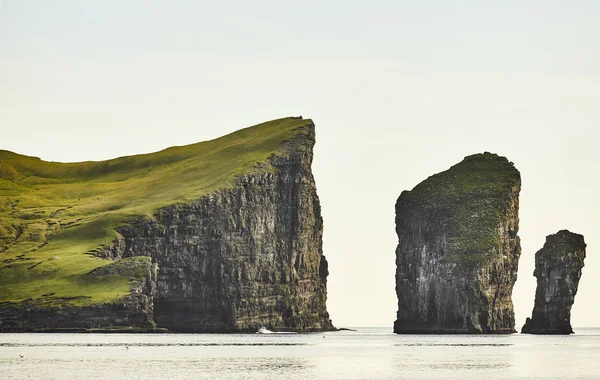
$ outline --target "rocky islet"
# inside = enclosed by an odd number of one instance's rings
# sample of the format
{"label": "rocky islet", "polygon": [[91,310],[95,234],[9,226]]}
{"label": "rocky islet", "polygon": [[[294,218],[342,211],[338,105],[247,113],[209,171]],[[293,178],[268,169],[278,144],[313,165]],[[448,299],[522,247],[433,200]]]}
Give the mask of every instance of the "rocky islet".
{"label": "rocky islet", "polygon": [[396,251],[396,291],[398,299],[398,310],[393,332],[400,333],[513,333],[515,321],[511,293],[517,277],[518,263],[521,252],[518,230],[519,224],[518,211],[521,180],[518,170],[506,158],[490,153],[467,156],[463,161],[447,170],[430,177],[411,190],[402,192],[396,204],[396,230],[399,242]]}
{"label": "rocky islet", "polygon": [[537,279],[537,286],[532,317],[527,319],[521,331],[522,333],[539,334],[569,334],[573,332],[570,322],[571,310],[578,288],[586,255],[586,245],[583,236],[566,230],[561,230],[555,234],[547,236],[544,246],[535,254],[535,266],[534,275]]}

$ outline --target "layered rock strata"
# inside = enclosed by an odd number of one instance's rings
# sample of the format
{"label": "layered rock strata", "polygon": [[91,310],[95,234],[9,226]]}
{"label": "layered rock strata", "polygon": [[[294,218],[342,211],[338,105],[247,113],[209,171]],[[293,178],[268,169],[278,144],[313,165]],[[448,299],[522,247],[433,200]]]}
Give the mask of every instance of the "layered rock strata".
{"label": "layered rock strata", "polygon": [[395,333],[514,333],[514,311],[511,297],[513,286],[517,278],[518,261],[521,253],[520,240],[517,235],[519,223],[518,212],[521,181],[519,171],[505,158],[487,152],[466,157],[463,161],[447,170],[430,177],[411,190],[402,192],[396,203],[396,231],[399,239],[396,254],[396,291],[398,299],[398,310],[394,328]]}
{"label": "layered rock strata", "polygon": [[120,249],[112,249],[124,257],[142,255],[151,257],[159,266],[157,289],[154,314],[157,325],[174,331],[195,332],[254,331],[262,326],[275,330],[309,331],[333,329],[326,307],[326,285],[328,266],[322,251],[322,220],[319,201],[311,169],[313,155],[312,150],[315,140],[313,125],[283,146],[285,154],[271,157],[267,167],[257,173],[239,177],[237,186],[201,198],[189,204],[174,205],[161,209],[154,220],[139,219],[119,230],[125,241],[116,243]]}
{"label": "layered rock strata", "polygon": [[522,329],[521,333],[540,334],[569,334],[573,333],[570,322],[571,310],[578,288],[586,255],[586,246],[583,236],[566,230],[562,230],[555,234],[547,236],[544,246],[535,254],[535,266],[534,275],[537,279],[537,287],[534,307],[531,318],[527,318],[526,322]]}
{"label": "layered rock strata", "polygon": [[[110,198],[118,190],[92,197],[87,201],[100,203],[106,198],[116,202],[94,218],[74,220],[62,223],[51,221],[55,229],[47,235],[48,239],[32,250],[10,246],[10,256],[0,264],[0,288],[5,289],[0,306],[0,331],[135,331],[222,332],[256,331],[261,326],[274,330],[299,331],[334,330],[326,308],[327,261],[322,251],[323,221],[311,167],[315,140],[315,128],[313,122],[300,117],[277,120],[239,131],[214,141],[169,149],[153,154],[122,158],[99,163],[72,164],[81,172],[81,181],[108,182],[117,190],[131,177],[140,188],[140,197],[124,202]],[[55,281],[53,267],[63,269],[61,280],[68,284],[73,277],[64,274],[72,269],[68,264],[84,256],[89,260],[107,259],[113,262],[86,273],[78,273],[74,285],[83,284],[88,287],[79,292],[83,296],[65,297],[64,288],[52,293],[51,285],[27,300],[10,283],[41,286],[31,272],[40,265],[46,278]],[[54,247],[56,233],[69,234],[69,229],[86,231],[82,234],[70,233],[75,244],[85,240],[100,241],[98,236],[111,236],[96,248],[77,256],[54,258],[45,251]],[[53,164],[7,152],[14,165],[40,165],[58,172],[71,169],[71,164]],[[112,227],[112,213],[132,204],[141,211]],[[145,183],[145,172],[161,171],[168,179]],[[178,191],[178,178],[170,173],[170,168],[185,176],[184,191]],[[190,174],[195,169],[215,176],[195,179]],[[61,212],[71,212],[86,205],[77,205],[72,208],[64,207],[52,213],[52,218]],[[99,290],[89,297],[85,291],[96,284]],[[40,260],[27,269],[20,261]],[[203,169],[210,165],[223,168],[224,172]],[[31,280],[25,282],[23,275],[14,275],[21,269]],[[231,175],[241,167],[245,168],[240,175]],[[62,186],[69,190],[69,176]],[[211,188],[205,194],[195,189]],[[152,215],[139,216],[150,210]],[[155,192],[144,187],[154,186]],[[190,152],[201,154],[199,159]],[[148,208],[140,207],[145,201]]]}

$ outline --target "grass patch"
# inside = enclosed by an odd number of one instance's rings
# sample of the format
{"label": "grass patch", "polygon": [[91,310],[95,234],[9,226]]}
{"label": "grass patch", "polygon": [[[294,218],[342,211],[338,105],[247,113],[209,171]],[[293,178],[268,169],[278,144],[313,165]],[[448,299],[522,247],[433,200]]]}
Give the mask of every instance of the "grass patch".
{"label": "grass patch", "polygon": [[498,229],[508,208],[512,191],[519,188],[521,183],[519,171],[505,158],[488,152],[469,156],[446,171],[434,175],[419,184],[411,191],[401,193],[400,202],[419,212],[423,212],[446,228],[449,248],[442,261],[456,263],[458,267],[471,269],[482,265],[490,259],[493,252],[501,252]]}
{"label": "grass patch", "polygon": [[268,165],[256,165],[267,162],[268,156],[282,154],[285,149],[283,142],[312,128],[311,119],[285,118],[246,128],[214,140],[180,147],[172,147],[159,152],[118,158],[99,162],[55,163],[0,150],[0,302],[18,303],[27,300],[38,300],[40,304],[53,304],[54,300],[71,304],[82,305],[116,302],[129,293],[129,282],[136,277],[136,270],[93,275],[87,275],[98,268],[115,264],[86,254],[103,245],[109,245],[116,236],[115,228],[126,224],[133,217],[151,217],[162,207],[176,203],[186,203],[218,190],[233,187],[237,176],[248,172],[274,170]]}

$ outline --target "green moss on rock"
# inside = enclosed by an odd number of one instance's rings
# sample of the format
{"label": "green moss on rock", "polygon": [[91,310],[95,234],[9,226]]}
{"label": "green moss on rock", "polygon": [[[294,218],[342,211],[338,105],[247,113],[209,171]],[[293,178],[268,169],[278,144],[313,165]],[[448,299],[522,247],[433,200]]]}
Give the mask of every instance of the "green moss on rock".
{"label": "green moss on rock", "polygon": [[150,257],[144,256],[139,256],[135,257],[130,257],[114,261],[107,265],[98,268],[90,272],[87,276],[92,277],[117,276],[123,276],[138,280],[142,280],[146,278],[149,270],[151,270],[152,263]]}
{"label": "green moss on rock", "polygon": [[393,331],[400,333],[514,333],[514,314],[511,296],[517,273],[520,254],[520,241],[517,235],[520,182],[519,172],[506,158],[490,153],[469,156],[446,171],[432,176],[420,183],[412,190],[401,193],[396,205],[396,231],[398,235],[398,246],[396,250],[396,290],[398,298],[398,311]]}
{"label": "green moss on rock", "polygon": [[398,201],[413,210],[419,210],[439,220],[446,228],[448,236],[448,250],[444,256],[443,261],[454,263],[459,267],[472,268],[484,264],[490,257],[489,253],[500,245],[498,228],[501,224],[511,200],[512,193],[519,190],[521,184],[520,175],[513,163],[498,155],[486,152],[469,156],[446,171],[434,175],[419,184],[411,191],[404,191]]}

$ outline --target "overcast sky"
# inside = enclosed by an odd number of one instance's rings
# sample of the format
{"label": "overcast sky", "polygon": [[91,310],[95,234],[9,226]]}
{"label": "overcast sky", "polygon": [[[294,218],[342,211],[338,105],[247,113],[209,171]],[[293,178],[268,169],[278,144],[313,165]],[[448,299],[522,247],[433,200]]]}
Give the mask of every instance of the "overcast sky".
{"label": "overcast sky", "polygon": [[298,115],[313,119],[317,126],[314,170],[324,218],[324,251],[330,263],[328,309],[336,326],[392,326],[396,314],[394,205],[398,195],[433,174],[446,169],[468,155],[485,151],[497,152],[513,161],[522,174],[520,230],[523,252],[514,297],[518,331],[532,310],[535,290],[534,255],[549,234],[565,228],[584,235],[589,249],[572,316],[573,326],[598,326],[600,284],[600,185],[598,149],[600,141],[600,2],[594,0],[412,1],[102,1],[51,1],[0,0],[0,148],[55,161],[100,160],[202,141],[274,118]]}

